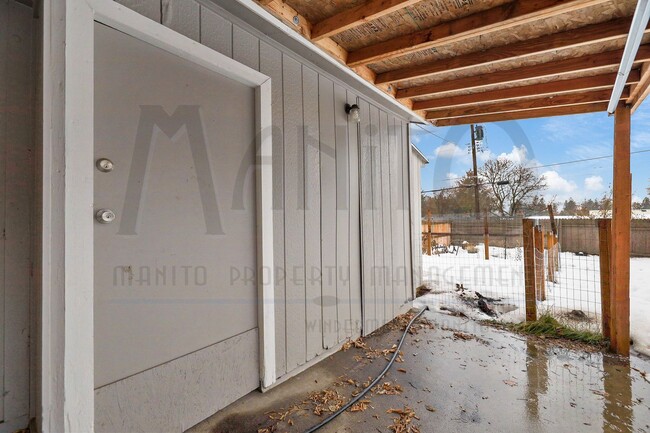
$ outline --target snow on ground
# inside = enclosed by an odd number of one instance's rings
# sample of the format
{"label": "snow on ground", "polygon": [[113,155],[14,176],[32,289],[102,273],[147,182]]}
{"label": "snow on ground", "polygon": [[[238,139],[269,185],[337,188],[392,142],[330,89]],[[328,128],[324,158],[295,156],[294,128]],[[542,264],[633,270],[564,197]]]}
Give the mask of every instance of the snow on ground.
{"label": "snow on ground", "polygon": [[[510,248],[490,247],[490,260],[484,260],[484,245],[479,245],[474,254],[462,249],[431,256],[423,255],[423,281],[432,289],[431,293],[416,300],[416,306],[427,305],[435,310],[462,313],[475,320],[495,319],[504,322],[522,322],[525,318],[523,251],[521,247]],[[563,252],[560,256],[560,267],[554,283],[546,281],[547,300],[537,304],[538,312],[550,312],[559,319],[570,322],[571,326],[599,331],[601,305],[600,300],[599,256]],[[650,258],[632,258],[631,263],[631,335],[636,350],[650,356]],[[500,300],[494,303],[494,309],[499,313],[496,318],[487,315],[470,303],[477,298],[476,292],[483,296]],[[583,312],[587,316],[583,319],[572,316],[572,312]]]}

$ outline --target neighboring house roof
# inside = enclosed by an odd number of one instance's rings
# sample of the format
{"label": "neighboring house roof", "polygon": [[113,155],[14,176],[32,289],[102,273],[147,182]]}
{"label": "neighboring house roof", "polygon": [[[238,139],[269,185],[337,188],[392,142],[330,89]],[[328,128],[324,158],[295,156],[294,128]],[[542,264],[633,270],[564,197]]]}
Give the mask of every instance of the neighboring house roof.
{"label": "neighboring house roof", "polygon": [[415,154],[418,155],[424,164],[428,164],[429,162],[428,158],[412,143],[411,142],[411,147]]}

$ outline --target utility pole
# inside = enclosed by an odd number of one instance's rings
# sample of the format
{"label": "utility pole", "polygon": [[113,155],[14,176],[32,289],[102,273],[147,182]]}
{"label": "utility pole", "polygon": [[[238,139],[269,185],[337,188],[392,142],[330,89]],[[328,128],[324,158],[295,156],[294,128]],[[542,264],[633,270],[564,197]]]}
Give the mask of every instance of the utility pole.
{"label": "utility pole", "polygon": [[471,132],[471,144],[472,150],[473,170],[474,182],[475,216],[478,219],[480,219],[480,214],[479,191],[479,184],[477,164],[477,150],[476,143],[475,128],[474,124],[470,124]]}

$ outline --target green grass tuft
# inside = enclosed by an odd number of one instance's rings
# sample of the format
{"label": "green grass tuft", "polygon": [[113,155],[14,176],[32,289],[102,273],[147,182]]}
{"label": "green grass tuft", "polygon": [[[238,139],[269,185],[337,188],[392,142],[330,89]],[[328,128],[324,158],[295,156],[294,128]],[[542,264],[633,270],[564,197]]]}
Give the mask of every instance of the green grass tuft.
{"label": "green grass tuft", "polygon": [[589,331],[583,331],[570,328],[561,324],[549,314],[544,314],[537,320],[533,322],[528,322],[512,325],[512,329],[518,332],[539,336],[562,338],[594,345],[602,345],[604,341],[602,334]]}

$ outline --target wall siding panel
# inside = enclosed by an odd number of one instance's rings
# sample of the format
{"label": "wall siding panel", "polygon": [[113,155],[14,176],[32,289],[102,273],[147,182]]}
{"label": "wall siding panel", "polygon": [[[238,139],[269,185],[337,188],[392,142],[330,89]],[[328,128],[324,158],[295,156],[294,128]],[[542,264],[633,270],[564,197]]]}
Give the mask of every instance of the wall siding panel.
{"label": "wall siding panel", "polygon": [[116,0],[116,2],[121,4],[137,12],[142,15],[147,17],[159,23],[161,22],[161,0]]}
{"label": "wall siding panel", "polygon": [[233,26],[233,33],[232,37],[233,43],[233,58],[239,62],[255,70],[259,70],[259,39],[247,31],[238,26]]}
{"label": "wall siding panel", "polygon": [[[292,370],[306,361],[306,316],[304,302],[304,280],[302,273],[305,263],[305,239],[304,192],[303,172],[304,162],[304,137],[297,132],[301,129],[301,116],[303,105],[302,86],[288,86],[284,91],[284,197],[285,221],[284,238],[286,247],[285,252],[286,297],[287,369]],[[285,56],[283,64],[284,78],[291,83],[300,83],[302,75],[302,65],[293,59]]]}
{"label": "wall siding panel", "polygon": [[[361,333],[361,311],[362,307],[361,290],[362,285],[361,278],[361,229],[360,225],[361,211],[361,194],[359,184],[360,177],[359,168],[360,161],[359,152],[359,124],[349,124],[348,131],[349,169],[349,180],[350,184],[349,193],[349,276],[351,332],[353,338]],[[348,90],[347,95],[347,100],[349,104],[353,104],[358,103],[358,96]]]}
{"label": "wall siding panel", "polygon": [[404,266],[403,223],[402,219],[403,215],[400,202],[401,196],[400,192],[402,187],[402,171],[400,154],[401,146],[396,142],[399,138],[398,129],[400,126],[399,119],[391,118],[389,128],[389,144],[388,148],[389,152],[391,180],[390,190],[391,204],[390,212],[391,214],[391,238],[392,246],[391,253],[393,265],[392,272],[392,282],[394,294],[393,309],[403,303],[405,298]]}
{"label": "wall siding panel", "polygon": [[320,166],[321,157],[320,152],[319,108],[317,102],[319,89],[318,76],[317,72],[308,67],[303,67],[302,85],[303,89],[303,109],[305,173],[305,237],[306,271],[305,286],[306,294],[305,298],[307,317],[307,358],[311,359],[323,352],[323,314],[321,304],[322,289],[321,266],[321,202],[320,193],[321,189]]}
{"label": "wall siding panel", "polygon": [[[344,107],[347,102],[347,92],[342,86],[334,85],[334,106],[336,130],[336,242],[336,296],[337,328],[338,332],[337,341],[352,337],[351,324],[350,293],[350,201],[350,174],[348,141],[349,137],[348,128],[348,115],[339,107]],[[352,127],[356,129],[356,123]]]}
{"label": "wall siding panel", "polygon": [[391,209],[392,205],[390,191],[391,187],[391,183],[396,181],[391,178],[395,175],[390,171],[390,159],[389,118],[391,122],[393,117],[384,112],[380,112],[380,146],[379,150],[380,160],[380,173],[382,205],[380,211],[382,216],[383,248],[383,256],[384,260],[381,272],[381,278],[384,288],[384,292],[382,301],[383,307],[383,322],[390,321],[393,317],[393,307],[395,300],[395,292],[396,288],[392,282],[393,271],[392,244],[392,237],[393,233]]}
{"label": "wall siding panel", "polygon": [[323,314],[323,347],[327,349],[332,347],[336,344],[338,337],[337,321],[336,252],[336,154],[334,108],[334,89],[333,82],[326,77],[320,76],[319,83],[320,154],[321,200],[321,252],[322,297],[321,302]]}
{"label": "wall siding panel", "polygon": [[[201,34],[200,42],[220,53],[232,58],[233,52],[233,34],[232,25],[229,21],[207,8],[201,6],[201,27],[200,25]],[[278,51],[267,44],[266,46],[271,51]]]}
{"label": "wall siding panel", "polygon": [[372,180],[371,187],[373,199],[373,206],[372,210],[374,229],[373,236],[375,240],[374,257],[373,267],[371,276],[374,281],[375,290],[373,301],[375,312],[375,323],[372,325],[375,330],[385,322],[383,303],[385,299],[384,263],[384,238],[386,234],[383,227],[383,213],[382,180],[383,174],[381,170],[381,149],[382,141],[380,125],[380,112],[378,108],[371,105],[370,111],[371,125],[371,132],[370,130],[372,169],[371,178]]}
{"label": "wall siding panel", "polygon": [[370,105],[362,99],[359,103],[361,113],[360,132],[360,173],[361,227],[361,258],[362,280],[362,298],[363,332],[365,336],[375,329],[376,315],[374,302],[375,298],[375,281],[372,275],[374,268],[375,232],[373,214],[373,200],[372,157],[371,136],[372,126],[370,120]]}
{"label": "wall siding panel", "polygon": [[196,41],[200,41],[200,8],[199,4],[193,1],[183,0],[162,0],[161,6],[162,22],[164,25]]}

